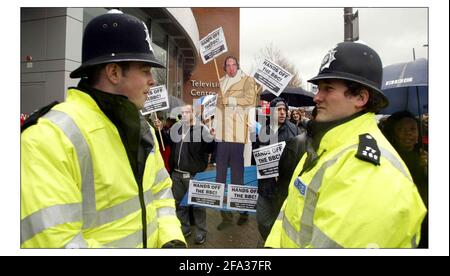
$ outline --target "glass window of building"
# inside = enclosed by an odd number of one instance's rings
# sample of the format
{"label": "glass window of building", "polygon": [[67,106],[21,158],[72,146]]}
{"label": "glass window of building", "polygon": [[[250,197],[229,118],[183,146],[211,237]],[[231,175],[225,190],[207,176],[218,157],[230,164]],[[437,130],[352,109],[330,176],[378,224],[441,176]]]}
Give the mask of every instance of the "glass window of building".
{"label": "glass window of building", "polygon": [[183,57],[180,53],[178,56],[177,77],[177,97],[181,99],[182,98],[183,90],[183,78],[184,74],[183,69]]}
{"label": "glass window of building", "polygon": [[[166,34],[158,24],[151,24],[151,30],[152,46],[154,50],[155,57],[163,64],[167,65],[167,53],[168,37]],[[167,70],[165,69],[153,68],[153,75],[157,85],[167,85]]]}
{"label": "glass window of building", "polygon": [[168,94],[173,96],[177,96],[177,48],[173,42],[169,40],[169,51],[168,49],[169,54],[168,56],[169,60],[169,64],[167,68],[168,70]]}
{"label": "glass window of building", "polygon": [[[156,68],[152,68],[152,73],[157,85],[166,85],[167,87],[167,73],[166,69]],[[156,44],[152,42],[152,45],[156,59],[162,63],[163,64],[167,64],[166,59],[167,61],[167,51]]]}

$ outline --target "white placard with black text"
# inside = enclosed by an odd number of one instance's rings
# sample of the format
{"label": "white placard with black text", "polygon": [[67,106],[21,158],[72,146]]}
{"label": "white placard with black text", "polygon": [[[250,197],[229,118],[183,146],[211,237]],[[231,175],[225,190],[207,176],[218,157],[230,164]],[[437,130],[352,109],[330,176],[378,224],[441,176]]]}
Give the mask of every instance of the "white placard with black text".
{"label": "white placard with black text", "polygon": [[280,158],[286,144],[284,141],[278,143],[263,147],[253,150],[253,156],[254,156],[257,168],[257,179],[261,179],[273,177],[277,177],[279,175],[278,168]]}
{"label": "white placard with black text", "polygon": [[145,101],[143,109],[141,111],[142,115],[144,115],[161,110],[169,109],[169,100],[167,90],[164,84],[160,86],[152,87],[149,92],[147,96],[147,100]]}
{"label": "white placard with black text", "polygon": [[256,211],[256,205],[258,197],[258,187],[252,187],[241,185],[228,184],[227,191],[227,209],[233,210],[244,211]]}
{"label": "white placard with black text", "polygon": [[224,190],[225,184],[221,183],[211,182],[202,181],[190,180],[189,184],[188,199],[188,204],[193,204],[203,206],[218,208],[222,208],[223,204]]}
{"label": "white placard with black text", "polygon": [[228,51],[226,42],[224,34],[222,27],[219,27],[210,33],[200,40],[200,53],[203,63],[205,64],[212,60],[216,57],[221,55],[223,53]]}
{"label": "white placard with black text", "polygon": [[272,61],[268,59],[264,59],[264,61],[260,65],[255,71],[253,75],[256,81],[263,86],[263,90],[268,90],[274,94],[278,97],[282,92],[286,88],[293,76],[292,74],[283,68]]}
{"label": "white placard with black text", "polygon": [[203,117],[205,120],[215,115],[216,107],[217,96],[213,95],[209,95],[211,96],[207,96],[207,98],[203,101],[202,105],[204,106],[203,113]]}

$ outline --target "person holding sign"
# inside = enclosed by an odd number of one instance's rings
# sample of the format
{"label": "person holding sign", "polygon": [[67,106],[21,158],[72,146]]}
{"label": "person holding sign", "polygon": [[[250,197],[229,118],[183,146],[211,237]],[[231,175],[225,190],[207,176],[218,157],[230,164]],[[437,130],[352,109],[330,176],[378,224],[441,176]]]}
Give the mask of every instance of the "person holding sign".
{"label": "person holding sign", "polygon": [[155,84],[151,71],[152,67],[165,68],[154,56],[148,29],[143,21],[115,9],[91,20],[85,28],[82,49],[82,65],[70,74],[70,78],[82,78],[77,87],[70,88],[65,102],[39,110],[25,122],[21,139],[21,248],[83,248],[87,247],[152,248],[187,247],[175,212],[175,202],[172,195],[172,183],[159,152],[159,148],[154,131],[143,118],[139,111],[143,106],[150,88]]}
{"label": "person holding sign", "polygon": [[[181,108],[181,121],[173,125],[170,131],[170,135],[173,141],[170,159],[170,166],[172,170],[171,176],[173,181],[172,191],[176,202],[176,213],[182,225],[182,230],[185,237],[187,237],[191,234],[189,212],[189,207],[180,205],[183,198],[189,187],[189,181],[194,178],[195,174],[203,171],[207,168],[208,162],[208,153],[212,152],[212,145],[213,137],[210,136],[208,128],[195,120],[192,105],[186,105]],[[193,216],[196,228],[195,241],[198,244],[203,244],[206,240],[207,229],[206,222],[206,210],[202,207],[193,207]]]}
{"label": "person holding sign", "polygon": [[[226,183],[227,168],[231,166],[231,184],[244,184],[243,173],[244,175],[244,146],[249,140],[249,122],[248,113],[250,109],[255,107],[257,100],[258,90],[255,81],[252,77],[246,75],[239,67],[237,58],[233,56],[227,56],[224,62],[224,68],[226,75],[220,79],[221,92],[217,96],[216,114],[214,131],[217,144],[216,171],[217,171],[216,182],[222,183]],[[232,216],[231,212],[222,211],[222,221],[217,228],[219,231],[231,226]],[[248,219],[248,213],[241,213],[240,217],[238,221],[238,226],[246,223]]]}
{"label": "person holding sign", "polygon": [[308,124],[308,134],[306,142],[306,151],[296,168],[290,183],[288,196],[283,205],[279,215],[265,243],[265,247],[282,248],[407,248],[416,247],[420,239],[420,225],[426,213],[426,209],[414,184],[406,166],[398,154],[381,132],[376,123],[375,113],[388,104],[388,100],[380,89],[382,80],[382,64],[379,55],[371,48],[363,44],[352,42],[341,42],[328,52],[322,62],[318,75],[308,81],[319,86],[314,99],[317,109],[315,120]]}
{"label": "person holding sign", "polygon": [[[285,197],[282,197],[278,191],[277,182],[277,177],[272,177],[268,178],[258,179],[258,194],[259,194],[256,207],[256,218],[258,225],[258,229],[263,240],[265,241],[277,217]],[[288,106],[285,100],[281,97],[277,97],[271,101],[270,105],[271,109],[271,113],[270,124],[262,128],[254,147],[257,148],[284,141],[287,141],[300,134],[301,130],[287,119],[287,114]]]}

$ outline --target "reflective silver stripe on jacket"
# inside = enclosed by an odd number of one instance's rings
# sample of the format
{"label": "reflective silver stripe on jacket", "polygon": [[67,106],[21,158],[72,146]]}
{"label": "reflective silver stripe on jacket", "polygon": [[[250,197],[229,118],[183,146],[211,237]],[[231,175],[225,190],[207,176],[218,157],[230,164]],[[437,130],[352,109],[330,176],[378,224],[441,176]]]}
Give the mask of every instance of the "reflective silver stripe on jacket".
{"label": "reflective silver stripe on jacket", "polygon": [[[335,163],[340,157],[353,148],[357,148],[359,145],[352,145],[344,149],[334,156],[334,158],[329,160],[322,164],[322,165],[316,173],[310,183],[306,194],[303,212],[301,218],[301,226],[300,231],[298,233],[281,211],[277,219],[282,219],[283,228],[287,236],[300,247],[304,247],[310,244],[311,245],[316,248],[343,248],[340,244],[330,238],[315,225],[313,221],[316,207],[318,199],[317,194],[322,184],[325,171]],[[398,170],[406,177],[411,180],[409,173],[407,173],[399,160],[387,150],[381,147],[381,156],[390,162],[392,166]]]}
{"label": "reflective silver stripe on jacket", "polygon": [[176,216],[176,211],[174,207],[161,207],[157,209],[157,214],[158,218],[166,216]]}
{"label": "reflective silver stripe on jacket", "polygon": [[81,177],[82,179],[82,194],[83,198],[82,202],[83,218],[83,229],[90,228],[94,224],[96,213],[96,208],[93,171],[93,165],[89,147],[79,128],[70,116],[63,112],[55,110],[50,111],[42,117],[51,121],[63,131],[67,137],[72,143],[75,148],[77,154]]}
{"label": "reflective silver stripe on jacket", "polygon": [[[171,207],[166,206],[162,207],[157,208],[157,216],[158,218],[166,216],[176,216],[176,211],[174,207]],[[173,199],[173,195],[171,187],[162,190],[155,194],[154,197],[155,200],[168,199]],[[158,172],[156,177],[155,180],[156,185],[163,181],[169,177],[169,175],[166,169],[165,168],[161,168]]]}
{"label": "reflective silver stripe on jacket", "polygon": [[280,216],[280,215],[283,211],[282,220],[282,227],[287,236],[300,248],[301,246],[300,239],[300,235],[290,223],[289,221],[284,214],[283,210],[281,213],[280,211],[279,218]]}
{"label": "reflective silver stripe on jacket", "polygon": [[411,240],[411,248],[417,248],[417,245],[416,240],[417,236],[415,235],[414,234]]}
{"label": "reflective silver stripe on jacket", "polygon": [[402,164],[399,159],[398,159],[389,151],[381,147],[380,146],[381,156],[385,158],[390,162],[392,166],[399,170],[402,174],[412,182],[413,181],[410,174],[406,171],[402,165]]}
{"label": "reflective silver stripe on jacket", "polygon": [[84,239],[81,232],[80,232],[69,242],[64,246],[64,248],[69,249],[75,249],[84,248],[88,248],[88,244],[87,243]]}
{"label": "reflective silver stripe on jacket", "polygon": [[170,176],[166,169],[165,168],[164,166],[163,168],[162,168],[157,172],[154,183],[158,184],[159,183],[166,179],[166,178],[170,177]]}
{"label": "reflective silver stripe on jacket", "polygon": [[154,195],[154,199],[156,200],[167,199],[173,199],[173,196],[171,187],[167,188],[166,188],[160,191]]}
{"label": "reflective silver stripe on jacket", "polygon": [[[314,224],[312,231],[312,236],[311,243],[312,247],[317,248],[344,248],[336,242],[330,238],[317,227]],[[301,236],[289,222],[287,219],[283,219],[282,225],[284,230],[286,234],[298,247],[302,247],[300,242]]]}
{"label": "reflective silver stripe on jacket", "polygon": [[73,204],[68,204],[56,205],[41,209],[33,213],[21,220],[21,243],[25,242],[31,238],[35,235],[43,231],[48,228],[56,226],[65,223],[81,221],[82,219],[82,207],[80,203]]}
{"label": "reflective silver stripe on jacket", "polygon": [[339,244],[332,239],[330,238],[316,226],[314,226],[313,230],[313,234],[311,242],[312,247],[315,248],[323,248],[332,249],[345,248]]}
{"label": "reflective silver stripe on jacket", "polygon": [[[93,169],[93,165],[89,147],[80,130],[76,124],[70,116],[62,111],[52,110],[42,117],[49,120],[61,129],[72,143],[76,151],[82,180],[82,204],[73,204],[59,205],[48,207],[28,216],[21,221],[21,242],[25,241],[48,228],[61,224],[78,221],[83,222],[83,229],[95,227],[115,221],[141,209],[138,195],[133,198],[109,208],[97,212],[96,208]],[[169,175],[165,168],[158,171],[154,183],[158,183],[166,179]],[[157,195],[157,199],[169,198],[173,198],[172,193],[170,188],[160,191]],[[155,199],[150,187],[148,191],[144,192],[144,199],[146,206]],[[140,244],[133,241],[132,245],[126,245],[125,241],[132,241],[132,237],[120,239],[120,244],[127,247]],[[161,210],[158,214],[165,215],[171,214],[175,215],[175,212],[170,211],[169,207]],[[138,230],[136,236],[142,244],[142,230]],[[80,242],[80,240],[75,237],[74,240]],[[153,233],[148,230],[147,235]],[[83,243],[80,243],[80,247],[83,247]]]}
{"label": "reflective silver stripe on jacket", "polygon": [[[142,246],[143,241],[142,240],[142,230],[141,229],[137,231],[136,231],[129,235],[117,240],[113,241],[104,245],[107,247],[124,248],[135,248],[139,246],[140,245]],[[151,236],[157,229],[157,222],[158,221],[154,220],[147,224],[147,237]]]}
{"label": "reflective silver stripe on jacket", "polygon": [[352,148],[357,148],[357,145],[352,145],[342,150],[331,159],[323,163],[312,179],[307,189],[303,211],[301,218],[301,226],[299,235],[300,237],[300,244],[302,248],[310,244],[312,239],[314,227],[313,219],[318,199],[317,194],[322,184],[325,171],[330,167],[345,153]]}
{"label": "reflective silver stripe on jacket", "polygon": [[285,211],[281,210],[278,215],[276,219],[277,220],[283,220],[284,216],[284,212]]}
{"label": "reflective silver stripe on jacket", "polygon": [[[97,212],[95,222],[91,227],[96,227],[101,225],[115,221],[129,215],[130,214],[141,210],[140,202],[139,199],[139,195],[132,198],[121,203],[115,205],[111,207]],[[147,206],[151,201],[152,203],[151,189],[144,193],[144,197]]]}

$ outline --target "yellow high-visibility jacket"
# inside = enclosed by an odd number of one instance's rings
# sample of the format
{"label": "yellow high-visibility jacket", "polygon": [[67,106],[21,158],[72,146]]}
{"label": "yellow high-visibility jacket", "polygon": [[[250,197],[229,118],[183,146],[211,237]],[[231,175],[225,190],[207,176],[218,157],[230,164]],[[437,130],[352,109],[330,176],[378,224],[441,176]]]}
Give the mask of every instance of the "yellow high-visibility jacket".
{"label": "yellow high-visibility jacket", "polygon": [[142,184],[143,190],[140,198],[138,187],[123,144],[117,128],[100,109],[96,102],[87,94],[71,87],[66,101],[53,107],[52,110],[39,119],[37,124],[26,129],[21,136],[21,248],[65,248],[102,247],[134,248],[143,246],[143,227],[142,206],[145,206],[147,247],[152,248],[159,248],[169,241],[178,240],[185,242],[175,211],[175,205],[171,189],[172,183],[164,165],[153,129],[151,129],[154,145],[146,160]]}
{"label": "yellow high-visibility jacket", "polygon": [[[416,247],[420,238],[420,225],[426,213],[426,209],[411,178],[410,174],[405,164],[377,127],[374,113],[366,113],[328,131],[321,140],[317,153],[320,157],[311,170],[300,173],[306,160],[306,153],[302,158],[296,168],[291,179],[288,196],[265,244],[266,247],[279,248],[405,248]],[[365,146],[361,148],[361,138],[375,140],[381,153]],[[358,153],[371,155],[374,164],[356,157]],[[375,163],[379,160],[379,166]]]}

